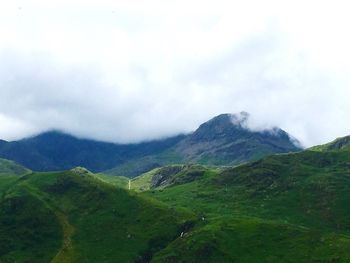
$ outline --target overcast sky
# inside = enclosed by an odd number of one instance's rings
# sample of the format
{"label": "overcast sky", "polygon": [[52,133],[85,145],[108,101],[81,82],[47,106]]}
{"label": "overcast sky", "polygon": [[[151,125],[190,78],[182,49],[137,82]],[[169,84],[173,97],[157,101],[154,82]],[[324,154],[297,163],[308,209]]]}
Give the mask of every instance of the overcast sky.
{"label": "overcast sky", "polygon": [[58,129],[80,136],[116,142],[132,142],[170,136],[182,132],[192,131],[201,123],[220,113],[247,111],[252,115],[252,128],[279,126],[297,138],[306,146],[323,143],[338,137],[350,134],[350,18],[346,1],[267,1],[219,1],[183,1],[123,0],[70,1],[0,0],[0,138],[12,140],[50,129]]}

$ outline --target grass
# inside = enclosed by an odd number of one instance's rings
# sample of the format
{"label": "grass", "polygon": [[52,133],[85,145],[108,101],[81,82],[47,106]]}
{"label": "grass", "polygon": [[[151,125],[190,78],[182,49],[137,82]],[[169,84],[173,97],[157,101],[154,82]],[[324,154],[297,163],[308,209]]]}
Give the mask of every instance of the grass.
{"label": "grass", "polygon": [[21,176],[0,176],[0,262],[132,262],[136,263],[155,262],[235,262],[250,263],[279,262],[350,262],[350,177],[350,152],[342,146],[341,150],[321,151],[308,150],[300,153],[274,155],[261,160],[232,168],[221,169],[192,165],[171,166],[155,169],[131,180],[131,191],[127,190],[129,179],[125,177],[113,177],[101,174],[94,175],[80,167],[68,172],[45,173],[32,173]]}
{"label": "grass", "polygon": [[[189,212],[176,211],[157,201],[138,196],[133,193],[104,182],[92,175],[83,173],[61,172],[63,173],[34,173],[24,176],[8,189],[6,195],[2,201],[0,207],[2,214],[0,226],[1,242],[0,260],[6,262],[142,262],[146,261],[156,252],[178,237],[184,227],[195,219]],[[9,204],[22,204],[15,206],[13,212],[9,213]],[[35,259],[40,256],[40,261]]]}
{"label": "grass", "polygon": [[346,230],[350,225],[350,215],[345,204],[350,201],[350,180],[348,164],[350,160],[349,154],[345,152],[321,153],[307,151],[302,153],[285,155],[276,155],[263,160],[221,172],[212,170],[207,171],[205,175],[197,180],[188,183],[172,186],[163,190],[157,189],[143,193],[143,194],[163,201],[173,206],[182,206],[192,210],[197,213],[217,215],[225,214],[227,215],[242,214],[298,224]]}
{"label": "grass", "polygon": [[310,148],[309,150],[314,151],[322,151],[320,152],[329,151],[335,151],[342,150],[349,151],[350,149],[350,136],[348,136],[344,137],[338,138],[331,142],[326,144],[322,145],[315,146]]}
{"label": "grass", "polygon": [[340,235],[325,233],[287,224],[281,224],[271,221],[248,218],[233,218],[225,219],[223,218],[214,222],[210,223],[187,234],[171,243],[167,248],[156,254],[152,262],[156,263],[161,262],[238,262],[246,263],[269,262],[303,262],[307,263],[314,262],[349,262],[350,258],[350,253],[347,248],[350,246],[350,238]]}
{"label": "grass", "polygon": [[[350,200],[350,153],[346,151],[318,152],[305,151],[301,153],[275,155],[262,160],[223,171],[208,170],[205,175],[190,182],[144,192],[142,194],[162,201],[175,208],[183,207],[195,213],[206,222],[205,226],[189,234],[190,238],[178,239],[165,249],[156,255],[153,262],[194,262],[196,258],[203,262],[349,262],[349,254],[346,248],[349,244],[350,214],[348,207]],[[245,236],[250,230],[245,229],[246,222],[251,222],[255,230],[250,232],[252,236]],[[262,240],[260,245],[255,243],[256,238]],[[181,251],[181,259],[176,257]]]}
{"label": "grass", "polygon": [[150,171],[132,179],[131,182],[131,189],[135,191],[140,192],[148,190],[150,190],[151,186],[151,180],[157,171],[161,168],[157,168]]}
{"label": "grass", "polygon": [[30,170],[12,161],[0,158],[0,176],[14,175],[19,176],[26,174],[30,172]]}
{"label": "grass", "polygon": [[127,189],[128,187],[129,178],[122,176],[112,176],[100,173],[93,175],[95,176],[102,181],[106,183],[108,183],[117,187],[124,188],[122,189]]}
{"label": "grass", "polygon": [[60,246],[60,241],[62,237],[61,227],[53,211],[27,189],[15,187],[6,193],[0,203],[0,257],[2,262],[34,262],[45,263],[50,261],[52,256]]}

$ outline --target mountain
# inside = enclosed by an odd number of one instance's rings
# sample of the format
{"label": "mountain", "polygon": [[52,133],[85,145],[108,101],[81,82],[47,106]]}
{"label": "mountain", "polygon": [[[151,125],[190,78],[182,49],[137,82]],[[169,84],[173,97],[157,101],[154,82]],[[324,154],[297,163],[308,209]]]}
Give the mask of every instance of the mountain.
{"label": "mountain", "polygon": [[249,117],[245,112],[238,115],[222,114],[203,124],[193,133],[186,135],[180,135],[166,139],[134,144],[116,144],[77,138],[73,136],[56,131],[48,132],[29,138],[12,142],[0,141],[0,157],[13,160],[35,171],[65,170],[78,166],[82,166],[94,172],[106,171],[107,174],[122,175],[133,177],[162,165],[188,162],[213,165],[234,165],[261,158],[270,154],[291,152],[301,150],[285,131],[277,128],[261,131],[253,131],[247,128],[246,123]]}
{"label": "mountain", "polygon": [[187,163],[193,163],[209,165],[222,166],[237,165],[248,161],[257,160],[261,158],[272,154],[279,153],[297,152],[301,150],[300,143],[285,132],[277,127],[260,131],[254,131],[248,128],[249,114],[243,112],[238,114],[221,114],[202,124],[198,129],[181,140],[176,144],[165,151],[158,154],[137,159],[137,158],[117,166],[112,169],[105,171],[106,174],[113,175],[122,175],[130,177],[134,177],[156,167],[172,164]]}
{"label": "mountain", "polygon": [[257,131],[249,130],[247,122],[249,118],[249,113],[243,112],[235,115],[229,114],[222,114],[201,125],[194,133],[188,136],[176,145],[175,151],[187,161],[197,163],[217,165],[235,165],[246,161],[255,160],[268,155],[276,153],[282,153],[299,151],[300,147],[297,146],[297,142],[292,140],[290,136],[284,131],[278,128],[274,128],[269,130]]}

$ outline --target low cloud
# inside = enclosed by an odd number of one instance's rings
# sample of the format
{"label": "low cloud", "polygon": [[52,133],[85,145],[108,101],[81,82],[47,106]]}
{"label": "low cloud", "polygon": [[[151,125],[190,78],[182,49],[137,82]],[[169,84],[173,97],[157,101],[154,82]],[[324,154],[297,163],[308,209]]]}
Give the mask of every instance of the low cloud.
{"label": "low cloud", "polygon": [[[344,35],[343,14],[334,13],[333,24],[325,24],[322,14],[334,11],[321,5],[319,13],[315,14],[315,21],[310,22],[306,11],[300,14],[300,22],[289,16],[284,7],[276,6],[279,12],[272,13],[268,5],[260,12],[250,11],[250,5],[240,6],[231,6],[225,1],[218,3],[216,7],[204,6],[195,12],[195,6],[181,14],[181,5],[171,10],[157,2],[158,11],[148,8],[137,10],[129,6],[115,6],[107,0],[98,9],[94,5],[58,8],[55,12],[47,7],[40,11],[24,4],[20,10],[9,5],[0,18],[7,23],[7,27],[0,25],[0,31],[5,40],[0,46],[0,138],[11,140],[17,139],[51,129],[58,129],[78,136],[116,142],[134,142],[166,137],[180,133],[193,131],[199,124],[220,113],[248,111],[251,115],[249,124],[252,129],[263,129],[267,127],[279,126],[297,138],[306,146],[327,142],[336,137],[350,134],[350,123],[345,121],[350,114],[349,67],[350,56]],[[297,3],[294,12],[303,3]],[[62,21],[63,13],[68,20]],[[325,31],[319,32],[321,25]]]}

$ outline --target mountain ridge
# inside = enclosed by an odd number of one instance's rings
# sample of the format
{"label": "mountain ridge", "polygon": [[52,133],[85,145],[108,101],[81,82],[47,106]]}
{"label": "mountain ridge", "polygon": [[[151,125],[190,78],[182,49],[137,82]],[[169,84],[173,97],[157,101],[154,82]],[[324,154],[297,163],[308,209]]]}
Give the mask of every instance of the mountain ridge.
{"label": "mountain ridge", "polygon": [[253,160],[271,153],[281,153],[301,150],[286,132],[276,127],[272,129],[257,131],[249,129],[248,124],[249,114],[245,112],[237,114],[221,114],[200,125],[199,128],[180,142],[175,151],[181,155],[186,156],[184,159],[204,164],[211,164],[216,165],[221,163],[214,160],[218,154],[223,159],[227,159],[221,164],[237,164],[245,160]]}
{"label": "mountain ridge", "polygon": [[243,112],[239,114],[221,114],[200,125],[194,132],[186,135],[182,134],[165,139],[143,142],[136,144],[118,144],[79,138],[59,131],[51,131],[17,141],[0,143],[0,157],[13,160],[35,171],[67,170],[77,166],[83,166],[94,172],[99,172],[109,170],[108,174],[134,176],[165,164],[185,163],[189,162],[213,165],[231,165],[261,158],[269,154],[282,153],[301,150],[290,138],[286,132],[277,128],[270,131],[251,131],[244,125],[250,115]]}

